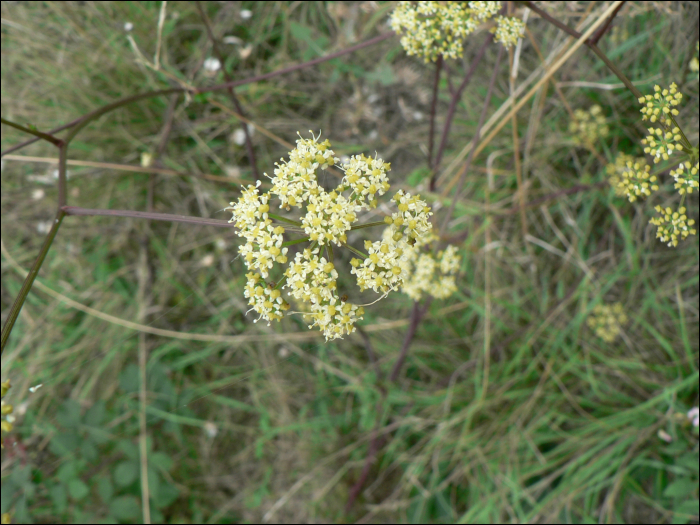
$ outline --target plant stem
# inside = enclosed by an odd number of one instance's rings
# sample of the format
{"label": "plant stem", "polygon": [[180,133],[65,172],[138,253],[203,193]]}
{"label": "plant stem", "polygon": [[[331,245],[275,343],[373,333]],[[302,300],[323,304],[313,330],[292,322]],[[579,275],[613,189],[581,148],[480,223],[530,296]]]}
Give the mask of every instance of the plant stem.
{"label": "plant stem", "polygon": [[14,128],[29,134],[33,135],[39,139],[43,139],[53,144],[58,147],[64,142],[60,139],[53,136],[53,135],[41,132],[31,127],[26,127],[13,122],[8,120],[4,118],[0,118],[0,122]]}
{"label": "plant stem", "polygon": [[499,51],[490,81],[480,118],[472,141],[472,145],[465,163],[465,167],[459,180],[455,194],[442,226],[440,230],[439,237],[443,236],[450,221],[470,167],[476,150],[476,146],[480,139],[481,131],[495,86],[495,83],[503,52],[503,46],[499,46]]}
{"label": "plant stem", "polygon": [[268,216],[276,220],[297,226],[301,227],[302,223],[301,222],[292,220],[276,214],[268,213]]}
{"label": "plant stem", "polygon": [[363,258],[364,259],[368,258],[368,255],[358,250],[346,243],[343,243],[343,247],[344,246],[357,255]]}
{"label": "plant stem", "polygon": [[0,350],[0,355],[3,353],[10,334],[26,298],[41,267],[55,237],[66,213],[60,208],[53,222],[52,227],[45,240],[36,259],[25,280],[9,312],[1,333]]}
{"label": "plant stem", "polygon": [[489,34],[473,61],[462,82],[452,96],[449,107],[447,111],[446,120],[443,129],[440,143],[435,161],[432,168],[429,190],[434,192],[435,188],[437,173],[441,162],[449,133],[456,109],[458,103],[464,90],[467,86],[478,65],[481,61],[489,44],[493,41],[493,35]]}
{"label": "plant stem", "polygon": [[431,106],[430,115],[430,128],[429,133],[428,156],[428,167],[432,172],[433,166],[432,167],[433,156],[434,139],[435,125],[435,119],[439,84],[439,80],[443,62],[443,55],[439,54],[436,63]]}
{"label": "plant stem", "polygon": [[350,230],[351,231],[377,226],[383,225],[385,226],[388,224],[384,221],[377,221],[375,222],[367,223],[351,227]]}
{"label": "plant stem", "polygon": [[291,245],[299,244],[303,242],[309,241],[311,239],[308,237],[304,237],[302,238],[288,241],[283,243],[282,247],[292,246]]}
{"label": "plant stem", "polygon": [[196,225],[211,226],[229,228],[235,228],[234,224],[224,220],[222,220],[161,213],[127,210],[89,209],[78,207],[65,206],[60,209],[65,215],[86,216],[109,216],[126,217],[140,219],[187,223]]}

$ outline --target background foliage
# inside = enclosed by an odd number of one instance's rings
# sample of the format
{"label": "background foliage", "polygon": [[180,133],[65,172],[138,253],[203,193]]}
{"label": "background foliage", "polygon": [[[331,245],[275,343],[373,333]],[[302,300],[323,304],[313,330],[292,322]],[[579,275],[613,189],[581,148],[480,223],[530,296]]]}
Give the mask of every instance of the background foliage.
{"label": "background foliage", "polygon": [[[399,384],[387,382],[412,308],[409,298],[397,294],[367,310],[363,331],[328,344],[294,315],[269,328],[245,316],[243,264],[234,260],[238,240],[232,232],[205,227],[102,217],[66,217],[3,356],[2,375],[14,384],[8,396],[18,418],[2,459],[2,512],[11,510],[16,522],[142,521],[140,471],[147,469],[153,522],[324,521],[478,522],[685,522],[698,519],[698,439],[684,415],[698,400],[698,244],[695,237],[672,250],[657,241],[648,222],[658,201],[629,203],[607,188],[561,194],[527,208],[525,229],[517,211],[513,130],[503,130],[476,160],[451,225],[451,235],[462,234],[460,292],[445,302],[434,302],[418,330]],[[194,3],[168,3],[160,44],[160,71],[142,64],[156,53],[160,2],[2,2],[2,115],[45,131],[122,97],[183,82],[201,87],[224,81],[221,72],[210,73],[202,66],[213,50]],[[270,172],[299,132],[322,129],[340,155],[376,152],[392,165],[391,184],[423,193],[437,210],[451,203],[441,192],[455,172],[447,169],[436,194],[426,192],[426,150],[433,68],[405,55],[394,38],[374,46],[314,67],[236,89],[251,122],[259,171]],[[154,211],[228,219],[222,210],[252,176],[246,150],[233,139],[242,122],[228,111],[231,99],[224,92],[202,96],[147,99],[115,111],[87,127],[72,144],[68,158],[97,164],[69,165],[69,203],[89,208],[146,209],[150,176],[148,170],[124,171],[165,145],[156,165],[185,175],[155,177]],[[618,152],[641,156],[642,125],[635,100],[593,54],[581,48],[518,114],[517,131],[529,201],[605,180],[605,166]],[[237,80],[336,51],[384,31],[391,2],[204,2],[217,38],[227,37],[225,67]],[[643,93],[676,80],[686,95],[679,119],[693,145],[698,143],[698,80],[683,70],[696,48],[699,8],[692,2],[628,2],[600,46]],[[2,309],[4,318],[55,214],[56,192],[54,148],[39,142],[2,160]],[[497,51],[491,47],[459,105],[443,167],[447,167],[473,136]],[[569,109],[586,108],[599,103],[610,122],[611,137],[596,144],[596,154],[575,145],[568,131]],[[523,45],[516,86],[566,37],[559,30],[532,16]],[[585,322],[594,305],[621,302],[631,322],[612,344],[598,339]],[[573,27],[586,20],[597,3],[547,2],[549,12]],[[350,510],[343,508],[365,462],[370,441],[381,428],[383,433],[365,488]],[[147,455],[138,452],[140,374],[147,377]],[[451,63],[449,76],[456,84],[486,35],[479,32],[465,44],[465,63]],[[508,61],[504,61],[492,102],[494,112],[509,97]],[[127,321],[186,334],[175,337],[134,331]],[[448,81],[442,76],[438,130],[449,100]],[[3,127],[2,149],[27,138]],[[145,371],[138,362],[139,343],[148,350]],[[692,216],[698,218],[696,193],[686,202]],[[65,297],[91,309],[71,307]]]}

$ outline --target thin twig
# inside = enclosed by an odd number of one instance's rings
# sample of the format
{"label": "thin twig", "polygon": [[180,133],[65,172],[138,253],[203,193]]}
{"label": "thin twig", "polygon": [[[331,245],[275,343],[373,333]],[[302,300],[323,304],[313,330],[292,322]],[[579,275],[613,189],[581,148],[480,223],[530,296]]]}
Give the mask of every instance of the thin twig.
{"label": "thin twig", "polygon": [[0,118],[1,123],[9,126],[31,135],[35,136],[37,140],[42,139],[47,141],[53,144],[58,147],[63,143],[63,141],[49,133],[43,133],[32,127],[26,127],[8,120],[4,118]]}
{"label": "thin twig", "polygon": [[602,37],[607,31],[616,16],[622,7],[623,7],[626,2],[622,1],[611,14],[603,25],[591,36],[589,40],[591,44],[596,45]]}
{"label": "thin twig", "polygon": [[233,224],[225,220],[221,220],[180,215],[129,210],[95,209],[90,209],[78,207],[65,206],[60,209],[65,215],[84,216],[103,216],[124,217],[171,222],[178,222],[206,226],[210,226],[230,228],[236,228]]}

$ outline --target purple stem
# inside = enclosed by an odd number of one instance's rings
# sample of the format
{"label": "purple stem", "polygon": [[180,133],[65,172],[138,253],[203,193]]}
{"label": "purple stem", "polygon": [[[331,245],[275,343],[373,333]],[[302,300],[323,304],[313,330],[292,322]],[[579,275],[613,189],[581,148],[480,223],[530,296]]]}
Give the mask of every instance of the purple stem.
{"label": "purple stem", "polygon": [[481,48],[474,59],[461,84],[453,94],[448,109],[445,123],[438,152],[432,170],[430,182],[430,191],[435,191],[437,174],[444,152],[457,105],[465,88],[466,88],[472,76],[485,53],[486,49],[493,39],[493,35],[489,34]]}

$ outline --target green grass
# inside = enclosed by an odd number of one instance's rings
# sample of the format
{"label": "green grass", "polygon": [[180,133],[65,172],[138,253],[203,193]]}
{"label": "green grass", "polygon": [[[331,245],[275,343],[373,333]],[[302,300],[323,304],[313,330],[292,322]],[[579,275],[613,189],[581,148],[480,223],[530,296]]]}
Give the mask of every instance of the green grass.
{"label": "green grass", "polygon": [[[475,160],[449,234],[465,233],[458,293],[444,301],[434,301],[419,328],[397,385],[387,381],[405,332],[412,302],[398,293],[369,308],[363,322],[374,360],[359,333],[327,344],[294,315],[269,328],[245,315],[243,263],[236,258],[238,241],[232,232],[207,227],[103,217],[67,217],[22,310],[2,360],[3,377],[14,383],[5,401],[14,404],[17,419],[3,454],[2,511],[11,510],[16,522],[143,521],[141,471],[148,470],[152,522],[432,522],[685,522],[698,520],[698,436],[680,415],[698,404],[698,241],[694,236],[672,250],[656,240],[649,222],[654,205],[677,203],[669,184],[648,201],[631,204],[606,189],[567,194],[526,210],[528,239],[523,238],[519,214],[503,213],[518,204],[511,127],[507,125]],[[147,60],[154,60],[160,3],[2,3],[2,117],[46,131],[119,98],[180,83],[202,86],[223,82],[223,76],[207,77],[201,68],[212,48],[194,3],[168,3],[162,36],[159,73],[140,64],[122,26],[132,21],[134,41]],[[310,130],[322,130],[339,155],[376,152],[392,165],[391,184],[420,192],[444,213],[454,197],[427,193],[425,179],[432,68],[404,55],[396,38],[306,70],[236,89],[250,120],[289,143]],[[224,44],[226,66],[236,80],[271,71],[341,49],[382,32],[392,3],[203,3],[217,36],[237,36],[244,44]],[[226,219],[222,209],[239,194],[239,183],[215,181],[200,175],[252,177],[246,151],[228,138],[242,124],[212,103],[233,107],[225,91],[177,101],[161,165],[191,175],[155,177],[154,211]],[[694,4],[627,3],[601,47],[642,92],[677,81],[696,40],[698,11]],[[585,148],[572,148],[565,105],[550,83],[518,112],[518,133],[528,200],[605,178],[605,165]],[[2,310],[4,319],[44,239],[37,225],[54,217],[57,192],[50,163],[2,160]],[[118,109],[88,126],[71,145],[69,159],[138,166],[143,152],[157,152],[168,114],[169,98],[152,98]],[[623,89],[603,90],[571,82],[620,83],[592,54],[581,49],[553,77],[572,109],[602,105],[612,132],[597,152],[610,162],[618,152],[641,156],[642,125],[635,100]],[[149,175],[107,168],[69,166],[69,204],[88,208],[147,209]],[[473,136],[497,51],[491,48],[459,105],[442,167],[447,167]],[[594,305],[621,302],[630,320],[621,337],[609,344],[597,338],[585,323]],[[698,81],[690,75],[679,121],[693,144],[698,144]],[[269,172],[288,149],[258,131],[253,136],[259,170]],[[349,514],[343,508],[360,475],[376,428],[384,434],[364,488]],[[528,24],[544,57],[560,43],[564,35],[533,16]],[[147,456],[139,453],[140,374],[147,376]],[[588,4],[568,3],[548,10],[571,25],[579,24]],[[526,39],[517,83],[542,63]],[[503,63],[492,105],[494,112],[508,97],[507,67]],[[41,141],[14,154],[55,158],[56,150]],[[438,113],[439,130],[450,98],[444,75]],[[27,138],[3,126],[2,149]],[[128,322],[174,332],[179,336],[133,330]],[[484,37],[478,33],[465,45],[472,57]],[[685,200],[697,221],[697,192]],[[139,365],[139,345],[147,352],[145,368]],[[240,9],[252,9],[253,17],[244,23]],[[238,52],[248,43],[253,47],[247,59]],[[463,66],[451,65],[457,85]]]}

